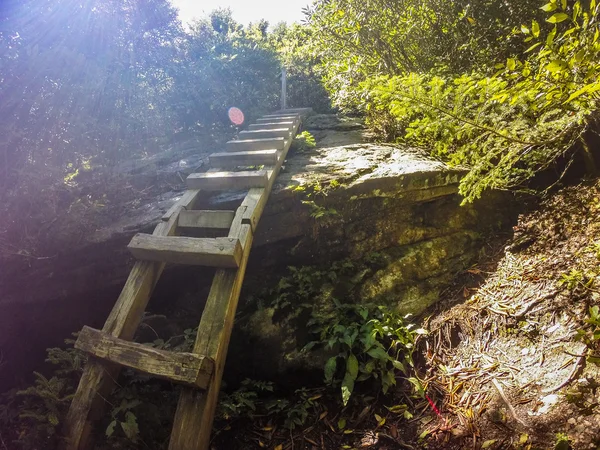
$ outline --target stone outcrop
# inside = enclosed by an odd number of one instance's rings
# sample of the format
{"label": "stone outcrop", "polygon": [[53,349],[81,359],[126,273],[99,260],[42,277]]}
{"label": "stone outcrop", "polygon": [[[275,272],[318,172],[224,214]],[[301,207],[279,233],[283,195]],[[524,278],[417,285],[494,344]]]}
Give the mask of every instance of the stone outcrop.
{"label": "stone outcrop", "polygon": [[[457,189],[462,171],[426,157],[422,152],[397,146],[370,143],[360,122],[328,116],[312,116],[305,127],[317,138],[318,148],[291,154],[277,182],[257,231],[244,290],[246,296],[278,275],[288,265],[321,265],[345,258],[359,260],[376,251],[384,263],[363,282],[360,288],[361,301],[387,304],[403,312],[419,313],[433,303],[456,272],[466,267],[480,251],[486,231],[512,221],[511,215],[497,205],[506,199],[493,198],[461,208]],[[0,383],[33,368],[32,359],[41,361],[45,347],[59,344],[61,339],[85,325],[101,326],[115,301],[132,261],[124,247],[136,232],[150,230],[180,193],[170,192],[135,210],[49,261],[36,261],[26,270],[12,273],[9,280],[3,280],[0,302],[0,346],[6,365],[0,369]],[[197,268],[168,272],[159,285],[153,303],[158,310],[184,311],[197,322],[211,271]],[[274,321],[272,312],[263,310],[249,317],[240,333],[259,346],[271,341],[273,352],[290,353],[291,348],[281,349],[281,325]],[[151,168],[162,173],[185,175],[201,165],[208,151]],[[244,196],[240,193],[205,198],[199,208],[222,209],[235,208]],[[253,329],[259,330],[260,336],[246,336]]]}

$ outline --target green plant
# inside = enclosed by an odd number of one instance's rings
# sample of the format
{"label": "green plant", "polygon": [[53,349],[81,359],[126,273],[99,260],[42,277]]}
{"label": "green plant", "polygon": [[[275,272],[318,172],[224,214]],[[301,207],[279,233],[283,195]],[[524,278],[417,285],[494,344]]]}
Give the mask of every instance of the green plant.
{"label": "green plant", "polygon": [[535,17],[505,39],[521,37],[528,48],[517,54],[508,55],[501,62],[489,60],[489,67],[497,71],[478,70],[449,73],[444,71],[412,69],[395,73],[374,71],[353,77],[357,80],[338,91],[352,96],[352,103],[367,113],[367,123],[389,138],[396,138],[409,144],[422,147],[453,165],[462,165],[470,170],[461,180],[460,191],[466,202],[476,199],[487,189],[515,189],[528,190],[528,181],[538,173],[552,167],[562,157],[568,157],[578,150],[589,157],[589,144],[585,139],[585,132],[595,125],[600,88],[600,34],[597,2],[553,1],[543,7],[548,14],[544,24]]}
{"label": "green plant", "polygon": [[271,393],[275,390],[273,383],[245,379],[241,384],[240,388],[230,393],[222,391],[219,400],[217,412],[217,417],[227,420],[242,417],[247,417],[252,418],[257,412],[257,405],[260,404],[259,398],[262,393]]}
{"label": "green plant", "polygon": [[370,307],[358,305],[344,305],[334,299],[335,308],[326,315],[314,314],[308,323],[312,332],[319,338],[305,346],[304,351],[308,351],[318,345],[338,353],[334,356],[330,357],[325,366],[325,380],[328,384],[340,386],[343,404],[347,404],[353,392],[355,383],[373,379],[378,380],[384,393],[392,386],[396,384],[396,370],[407,377],[413,364],[411,357],[416,334],[425,332],[421,330],[412,330],[412,325],[407,325],[399,315],[382,307]]}
{"label": "green plant", "polygon": [[62,424],[79,379],[83,365],[86,359],[85,355],[72,347],[74,340],[68,339],[64,342],[70,346],[65,349],[53,348],[47,350],[48,355],[47,362],[55,366],[52,376],[48,377],[38,372],[34,372],[35,379],[33,384],[25,389],[4,394],[4,398],[0,410],[0,428],[12,430],[15,444],[24,449],[51,448],[58,444],[59,436],[58,430]]}
{"label": "green plant", "polygon": [[570,290],[572,290],[583,284],[584,279],[584,275],[582,271],[575,269],[571,269],[568,273],[562,274],[560,279],[558,282],[558,286],[566,286]]}
{"label": "green plant", "polygon": [[304,131],[299,134],[295,136],[291,146],[291,150],[297,152],[301,153],[316,147],[316,141],[314,137],[309,131]]}
{"label": "green plant", "polygon": [[[596,305],[589,308],[589,316],[585,321],[587,326],[577,330],[577,339],[581,341],[593,352],[597,350],[600,342],[600,307]],[[596,363],[600,363],[600,356],[592,353],[588,353],[588,361]]]}
{"label": "green plant", "polygon": [[555,439],[554,450],[568,450],[571,448],[570,445],[570,439],[568,435],[564,433],[560,432],[556,434]]}

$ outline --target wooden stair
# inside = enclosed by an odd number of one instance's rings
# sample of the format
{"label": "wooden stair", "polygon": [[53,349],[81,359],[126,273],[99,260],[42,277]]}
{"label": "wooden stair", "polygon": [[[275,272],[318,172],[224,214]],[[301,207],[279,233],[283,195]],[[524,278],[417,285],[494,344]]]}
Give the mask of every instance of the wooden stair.
{"label": "wooden stair", "polygon": [[[227,142],[226,152],[212,154],[209,158],[212,169],[204,173],[194,173],[186,179],[186,192],[164,215],[152,234],[140,233],[133,237],[128,248],[137,260],[119,297],[102,330],[83,327],[75,346],[90,355],[67,416],[64,432],[63,450],[88,450],[91,445],[91,432],[94,423],[105,411],[106,397],[114,387],[120,370],[124,367],[183,385],[171,435],[169,450],[206,450],[209,446],[211,430],[235,313],[255,231],[277,176],[304,115],[308,109],[283,111],[262,117],[246,132],[240,133],[240,140]],[[171,352],[132,342],[153,290],[167,263],[210,266],[217,268],[200,322],[194,347],[190,353]],[[234,191],[247,190],[245,197],[236,211],[195,210],[194,205],[204,192]],[[220,230],[227,236],[212,238],[184,237],[183,232],[194,229]],[[253,171],[246,168],[253,166],[261,166]],[[241,171],[226,171],[246,167]]]}

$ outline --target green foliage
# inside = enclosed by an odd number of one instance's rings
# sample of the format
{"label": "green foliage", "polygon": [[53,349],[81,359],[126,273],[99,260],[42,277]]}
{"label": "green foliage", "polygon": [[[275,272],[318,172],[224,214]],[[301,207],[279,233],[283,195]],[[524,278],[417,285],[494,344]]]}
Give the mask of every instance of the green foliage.
{"label": "green foliage", "polygon": [[[83,353],[71,347],[65,349],[53,348],[48,350],[48,357],[46,361],[57,367],[51,377],[47,377],[38,372],[34,372],[35,379],[33,385],[21,391],[6,393],[0,407],[0,429],[9,429],[13,434],[14,444],[23,449],[53,448],[57,445],[59,438],[59,431],[67,412],[81,373],[82,367],[86,359]],[[64,343],[71,345],[75,342],[68,338]]]}
{"label": "green foliage", "polygon": [[271,417],[275,420],[280,419],[285,428],[292,430],[299,426],[304,425],[311,412],[316,410],[317,401],[322,397],[321,389],[312,389],[302,388],[294,391],[292,395],[285,396],[275,395],[275,388],[274,383],[245,379],[239,388],[229,393],[221,391],[217,412],[217,418],[228,422],[238,419],[253,419],[257,417]]}
{"label": "green foliage", "polygon": [[314,137],[309,131],[304,131],[297,135],[296,135],[291,145],[290,150],[301,153],[316,147],[316,141]]}
{"label": "green foliage", "polygon": [[478,198],[485,189],[525,188],[527,182],[538,172],[546,169],[578,143],[586,129],[593,123],[593,112],[597,109],[600,89],[600,48],[597,5],[588,7],[577,1],[564,10],[561,5],[555,5],[561,15],[554,14],[547,19],[556,26],[545,35],[536,20],[520,28],[530,48],[519,58],[509,58],[495,67],[499,70],[491,76],[475,72],[458,76],[448,76],[414,73],[390,77],[372,77],[361,84],[361,104],[367,112],[369,123],[388,137],[397,138],[409,144],[423,147],[454,165],[466,166],[470,172],[461,180],[460,191],[467,202]]}
{"label": "green foliage", "polygon": [[[589,308],[589,316],[585,321],[587,326],[578,330],[577,331],[577,339],[583,342],[593,352],[598,351],[600,342],[600,307],[596,305]],[[588,358],[589,362],[600,363],[600,355],[592,353]]]}
{"label": "green foliage", "polygon": [[573,268],[570,272],[562,275],[558,283],[559,286],[565,286],[568,290],[573,290],[583,284],[584,279],[584,275],[582,271]]}
{"label": "green foliage", "polygon": [[568,450],[571,448],[570,445],[570,439],[568,435],[564,433],[558,432],[560,433],[556,433],[556,437],[554,445],[554,450]]}
{"label": "green foliage", "polygon": [[393,2],[378,0],[366,2],[358,0],[318,0],[308,12],[310,25],[313,30],[311,35],[315,56],[324,64],[323,77],[335,105],[344,108],[354,108],[360,101],[361,94],[356,89],[360,82],[377,75],[394,76],[411,72],[420,73],[446,73],[469,72],[475,68],[488,67],[491,61],[508,58],[523,49],[523,45],[513,33],[513,29],[518,28],[525,17],[541,17],[538,0],[516,0],[501,2],[489,0],[441,2],[436,0],[401,0]]}
{"label": "green foliage", "polygon": [[382,307],[371,307],[359,305],[344,305],[334,300],[335,308],[326,314],[314,313],[308,324],[310,330],[318,339],[305,346],[305,352],[319,345],[327,350],[333,350],[336,354],[328,359],[324,369],[326,383],[332,385],[340,385],[343,405],[347,404],[354,389],[355,383],[373,379],[378,380],[384,395],[396,382],[396,370],[407,377],[413,365],[411,358],[415,335],[411,325],[407,325],[399,315]]}

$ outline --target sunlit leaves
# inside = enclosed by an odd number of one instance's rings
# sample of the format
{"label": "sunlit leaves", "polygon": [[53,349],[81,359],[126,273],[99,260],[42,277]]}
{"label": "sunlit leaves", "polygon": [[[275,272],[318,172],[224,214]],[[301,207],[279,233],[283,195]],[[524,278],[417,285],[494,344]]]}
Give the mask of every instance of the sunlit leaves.
{"label": "sunlit leaves", "polygon": [[532,27],[531,29],[533,37],[538,38],[540,34],[540,29],[539,25],[537,21],[533,20],[532,23]]}
{"label": "sunlit leaves", "polygon": [[546,12],[551,12],[557,9],[558,6],[556,2],[550,2],[552,3],[548,3],[542,6],[541,9]]}
{"label": "sunlit leaves", "polygon": [[359,369],[358,361],[355,355],[351,353],[348,357],[346,361],[346,372],[341,384],[342,398],[344,406],[348,403],[350,397],[354,389],[354,382],[356,381],[358,374],[358,367]]}
{"label": "sunlit leaves", "polygon": [[569,19],[569,15],[565,13],[557,13],[545,20],[550,23],[560,23],[568,19]]}

